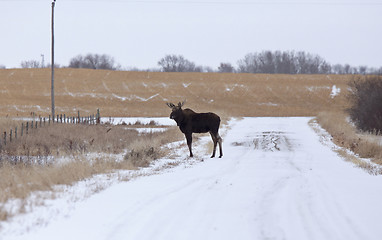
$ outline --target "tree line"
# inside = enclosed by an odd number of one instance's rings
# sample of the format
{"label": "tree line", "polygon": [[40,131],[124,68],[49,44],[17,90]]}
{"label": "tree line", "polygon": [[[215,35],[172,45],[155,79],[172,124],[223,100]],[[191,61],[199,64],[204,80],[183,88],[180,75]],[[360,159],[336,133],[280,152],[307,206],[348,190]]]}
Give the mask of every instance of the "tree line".
{"label": "tree line", "polygon": [[[123,69],[121,65],[117,64],[113,57],[105,54],[96,54],[78,55],[72,58],[67,66],[61,66],[57,65],[57,67],[98,69],[119,70],[142,71],[180,72],[210,72],[233,73],[255,73],[278,74],[369,74],[382,75],[382,67],[378,68],[372,68],[365,66],[359,66],[355,67],[348,64],[339,64],[331,65],[324,59],[318,55],[307,53],[303,51],[263,51],[259,52],[250,53],[237,61],[237,67],[234,67],[231,63],[223,62],[214,70],[212,67],[199,65],[187,59],[183,55],[170,54],[166,55],[157,62],[159,68],[153,69],[141,69],[135,68]],[[50,66],[45,66],[39,61],[31,60],[21,62],[21,68],[41,68]]]}

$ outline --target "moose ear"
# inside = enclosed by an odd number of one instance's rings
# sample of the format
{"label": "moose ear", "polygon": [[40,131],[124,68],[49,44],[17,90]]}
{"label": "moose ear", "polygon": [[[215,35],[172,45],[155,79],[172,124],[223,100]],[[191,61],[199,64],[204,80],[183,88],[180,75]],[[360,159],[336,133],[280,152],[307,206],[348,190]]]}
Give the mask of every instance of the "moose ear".
{"label": "moose ear", "polygon": [[181,108],[186,102],[186,101],[185,99],[182,103],[180,102],[178,103],[178,107]]}
{"label": "moose ear", "polygon": [[174,108],[176,106],[172,103],[166,103],[167,106],[171,108]]}

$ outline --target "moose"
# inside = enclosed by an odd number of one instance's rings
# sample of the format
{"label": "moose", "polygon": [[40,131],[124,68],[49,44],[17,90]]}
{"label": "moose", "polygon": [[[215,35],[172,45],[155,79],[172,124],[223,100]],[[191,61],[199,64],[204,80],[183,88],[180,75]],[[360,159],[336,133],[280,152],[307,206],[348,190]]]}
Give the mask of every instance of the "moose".
{"label": "moose", "polygon": [[215,157],[216,148],[218,143],[219,143],[220,154],[219,158],[223,157],[222,146],[222,138],[220,137],[218,132],[220,123],[220,117],[214,113],[210,112],[206,113],[197,113],[192,110],[187,108],[183,110],[182,107],[185,103],[185,101],[181,102],[176,105],[172,103],[166,103],[172,110],[169,118],[175,120],[181,131],[185,135],[187,143],[190,153],[190,157],[193,157],[192,148],[192,133],[205,133],[209,132],[212,138],[214,144],[213,148],[213,152],[211,158]]}

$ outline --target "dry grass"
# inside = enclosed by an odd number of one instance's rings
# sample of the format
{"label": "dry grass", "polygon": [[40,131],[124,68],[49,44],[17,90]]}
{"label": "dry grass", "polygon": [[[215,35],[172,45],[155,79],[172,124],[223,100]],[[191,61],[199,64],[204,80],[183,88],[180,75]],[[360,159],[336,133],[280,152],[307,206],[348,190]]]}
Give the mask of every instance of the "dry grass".
{"label": "dry grass", "polygon": [[149,166],[152,161],[162,157],[169,154],[169,149],[164,147],[166,144],[177,141],[184,138],[183,133],[182,135],[177,127],[171,127],[164,133],[166,134],[160,133],[156,133],[148,135],[148,137],[144,138],[140,138],[135,141],[130,145],[129,150],[126,154],[124,158],[125,161],[129,162],[132,166],[137,167],[145,167]]}
{"label": "dry grass", "polygon": [[[26,136],[21,137],[4,147],[0,155],[0,201],[0,221],[5,220],[15,214],[1,208],[1,206],[11,199],[26,199],[32,192],[41,191],[52,191],[56,185],[70,185],[76,182],[90,177],[96,174],[107,173],[122,169],[135,169],[142,166],[147,166],[154,160],[167,153],[163,145],[180,139],[181,135],[174,126],[162,133],[151,133],[141,134],[123,125],[114,126],[108,125],[85,125],[55,124],[35,130]],[[4,120],[4,124],[13,124]],[[126,158],[117,157],[126,154]],[[67,159],[65,162],[59,159]],[[20,207],[19,212],[24,210]],[[88,156],[93,153],[93,157]]]}
{"label": "dry grass", "polygon": [[[145,117],[168,116],[169,110],[164,103],[168,101],[175,102],[187,99],[187,106],[199,112],[213,111],[222,116],[314,116],[319,112],[329,110],[339,110],[348,107],[345,96],[350,75],[290,75],[207,73],[174,73],[132,72],[80,69],[57,69],[55,79],[56,112],[76,115],[79,109],[83,115],[94,113],[97,108],[101,109],[101,116],[134,116]],[[44,116],[50,115],[50,69],[0,69],[0,115],[19,116],[30,116],[31,111]],[[333,85],[342,90],[335,98],[330,96]]]}
{"label": "dry grass", "polygon": [[118,153],[127,148],[131,140],[138,137],[138,133],[132,129],[127,129],[123,126],[93,125],[52,124],[48,126],[36,129],[30,129],[27,136],[24,132],[24,137],[20,137],[15,141],[4,146],[3,145],[2,151],[5,155],[12,156],[63,156],[70,155],[75,156],[82,153],[92,152]]}
{"label": "dry grass", "polygon": [[[349,117],[343,112],[322,112],[317,116],[317,120],[320,125],[330,133],[333,138],[334,143],[339,146],[343,147],[350,150],[362,158],[370,158],[375,163],[382,165],[382,153],[381,136],[376,136],[372,134],[358,131],[347,119]],[[373,168],[369,165],[362,161],[357,160],[357,158],[352,158],[354,163],[364,168]]]}
{"label": "dry grass", "polygon": [[[77,157],[71,161],[64,164],[56,165],[36,165],[14,164],[5,161],[0,168],[0,192],[2,193],[0,196],[0,205],[5,204],[10,200],[15,199],[21,200],[20,208],[14,207],[17,211],[16,212],[3,209],[0,212],[0,220],[6,220],[16,214],[24,212],[25,200],[29,197],[32,192],[43,191],[49,191],[53,193],[55,191],[54,186],[61,185],[70,185],[76,182],[90,177],[96,174],[107,173],[117,169],[131,169],[132,167],[129,163],[124,161],[120,162],[116,162],[115,160],[106,158],[90,161],[81,157]],[[52,193],[50,197],[55,197]]]}

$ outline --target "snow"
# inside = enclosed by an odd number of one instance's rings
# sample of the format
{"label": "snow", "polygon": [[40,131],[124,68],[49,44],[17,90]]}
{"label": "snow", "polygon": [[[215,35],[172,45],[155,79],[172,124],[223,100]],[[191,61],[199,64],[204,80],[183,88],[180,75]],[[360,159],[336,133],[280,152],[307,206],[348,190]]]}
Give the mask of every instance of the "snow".
{"label": "snow", "polygon": [[336,87],[336,85],[333,85],[332,88],[331,95],[330,93],[331,98],[333,98],[338,95],[340,94],[341,90],[341,89]]}
{"label": "snow", "polygon": [[134,130],[141,134],[144,133],[144,134],[148,133],[152,133],[163,132],[167,130],[167,128],[127,128],[125,129]]}
{"label": "snow", "polygon": [[138,122],[142,124],[147,125],[153,122],[157,125],[164,126],[176,126],[176,122],[168,117],[139,118],[140,117],[112,117],[114,118],[106,117],[101,117],[101,123],[108,123],[117,125],[120,124],[129,124],[133,125]]}
{"label": "snow", "polygon": [[113,97],[118,99],[122,101],[131,100],[131,99],[126,97],[122,97],[113,93],[112,95]]}
{"label": "snow", "polygon": [[313,92],[317,90],[324,89],[330,89],[330,87],[326,86],[307,86],[306,89],[311,92]]}
{"label": "snow", "polygon": [[267,103],[257,103],[257,105],[264,106],[278,106],[280,105],[275,103],[269,102]]}
{"label": "snow", "polygon": [[160,95],[158,92],[157,94],[155,94],[147,98],[143,98],[138,96],[136,96],[137,99],[144,102],[148,101]]}
{"label": "snow", "polygon": [[[243,118],[230,121],[228,127],[222,129],[224,157],[209,159],[210,151],[206,146],[210,140],[208,136],[201,138],[193,144],[195,159],[187,158],[188,152],[185,145],[177,146],[180,157],[174,160],[183,162],[179,166],[125,182],[113,182],[104,190],[76,202],[68,201],[69,197],[58,198],[43,206],[3,224],[3,229],[0,233],[0,239],[95,239],[272,239],[380,239],[382,232],[380,225],[382,194],[382,176],[374,176],[344,160],[333,151],[330,145],[321,143],[324,130],[317,134],[309,124],[310,118]],[[81,191],[86,192],[89,185],[81,182],[66,193],[73,198]],[[43,224],[29,227],[27,232],[22,225],[30,223],[32,219],[39,219]],[[101,184],[111,177],[97,176],[95,181]],[[50,208],[57,209],[49,214],[43,214]],[[164,163],[169,160],[163,159],[155,164]]]}
{"label": "snow", "polygon": [[240,84],[236,84],[228,86],[226,84],[226,90],[225,88],[226,92],[230,92],[234,91],[237,87],[245,88],[245,86],[241,84],[239,85]]}

